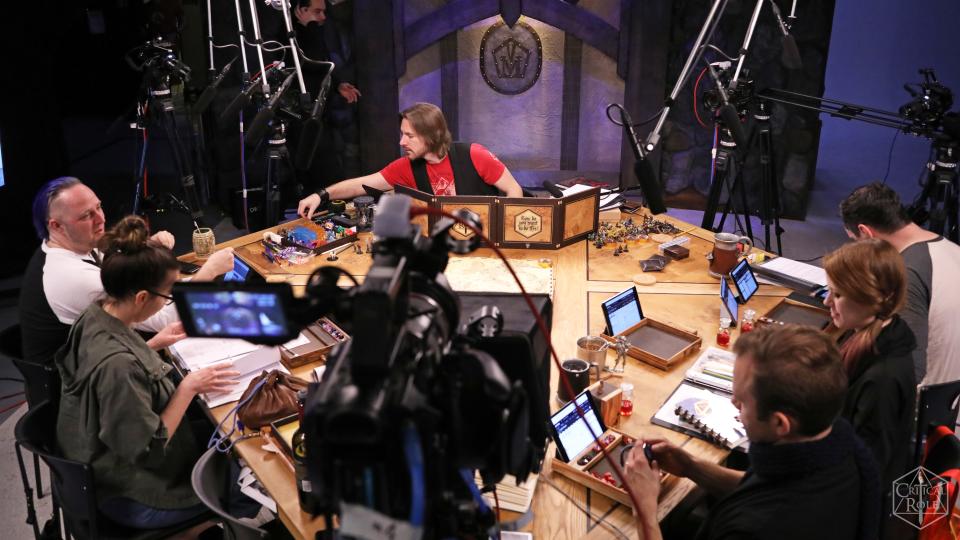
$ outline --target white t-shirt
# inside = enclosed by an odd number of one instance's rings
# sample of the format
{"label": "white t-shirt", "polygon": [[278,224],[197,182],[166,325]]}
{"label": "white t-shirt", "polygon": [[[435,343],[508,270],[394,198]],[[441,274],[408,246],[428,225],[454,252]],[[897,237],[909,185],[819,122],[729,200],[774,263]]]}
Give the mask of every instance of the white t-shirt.
{"label": "white t-shirt", "polygon": [[[43,270],[43,288],[52,311],[62,323],[72,325],[84,310],[92,303],[106,297],[100,277],[100,268],[95,263],[93,253],[81,255],[69,250],[50,246],[44,241],[40,247],[46,254]],[[179,321],[175,306],[170,304],[151,317],[134,327],[140,330],[157,332],[172,322]],[[100,251],[95,250],[99,257]]]}

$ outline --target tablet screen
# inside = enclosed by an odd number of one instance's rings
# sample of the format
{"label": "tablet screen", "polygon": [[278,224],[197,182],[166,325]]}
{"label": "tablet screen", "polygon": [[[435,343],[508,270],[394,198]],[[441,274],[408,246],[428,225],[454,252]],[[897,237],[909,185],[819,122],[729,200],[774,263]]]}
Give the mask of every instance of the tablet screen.
{"label": "tablet screen", "polygon": [[731,276],[735,283],[741,298],[741,302],[746,303],[754,294],[758,288],[758,283],[755,276],[746,259],[743,259],[731,272]]}
{"label": "tablet screen", "polygon": [[738,319],[738,303],[736,297],[732,292],[725,277],[721,277],[720,282],[720,296],[724,306],[727,316],[729,316],[732,322],[732,325],[735,325]]}
{"label": "tablet screen", "polygon": [[593,407],[588,391],[584,391],[576,397],[575,401],[583,411],[586,423],[578,414],[573,400],[571,401],[551,417],[552,422],[559,444],[568,461],[574,458],[590,446],[596,442],[587,425],[588,424],[599,437],[604,431],[597,414]]}
{"label": "tablet screen", "polygon": [[259,274],[251,268],[251,266],[238,256],[234,255],[234,268],[223,276],[223,281],[228,282],[247,282],[262,281]]}
{"label": "tablet screen", "polygon": [[643,317],[636,291],[636,288],[631,288],[618,294],[612,298],[603,302],[602,307],[610,335],[614,336],[627,330],[641,321]]}

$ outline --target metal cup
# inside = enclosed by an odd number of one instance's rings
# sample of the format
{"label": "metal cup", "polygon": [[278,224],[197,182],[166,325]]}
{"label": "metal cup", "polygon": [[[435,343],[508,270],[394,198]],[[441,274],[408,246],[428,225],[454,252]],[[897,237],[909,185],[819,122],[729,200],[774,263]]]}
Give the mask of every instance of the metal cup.
{"label": "metal cup", "polygon": [[591,368],[597,370],[597,377],[599,380],[600,375],[598,366],[592,365],[581,359],[569,359],[561,362],[561,377],[565,377],[569,382],[573,394],[569,395],[567,391],[567,386],[560,380],[558,386],[558,397],[562,402],[566,402],[570,400],[589,386],[589,372]]}
{"label": "metal cup", "polygon": [[584,360],[594,366],[598,366],[601,371],[606,370],[606,363],[608,344],[602,337],[589,335],[577,339],[577,350],[576,354],[577,358]]}

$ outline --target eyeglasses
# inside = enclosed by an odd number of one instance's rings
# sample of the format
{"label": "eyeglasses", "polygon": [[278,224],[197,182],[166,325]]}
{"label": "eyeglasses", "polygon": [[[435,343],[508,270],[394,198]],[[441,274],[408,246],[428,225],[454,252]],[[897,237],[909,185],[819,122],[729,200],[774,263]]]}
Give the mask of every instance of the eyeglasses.
{"label": "eyeglasses", "polygon": [[173,304],[174,300],[173,296],[156,292],[152,290],[146,289],[148,293],[158,297],[164,298],[167,300],[164,305],[167,306]]}

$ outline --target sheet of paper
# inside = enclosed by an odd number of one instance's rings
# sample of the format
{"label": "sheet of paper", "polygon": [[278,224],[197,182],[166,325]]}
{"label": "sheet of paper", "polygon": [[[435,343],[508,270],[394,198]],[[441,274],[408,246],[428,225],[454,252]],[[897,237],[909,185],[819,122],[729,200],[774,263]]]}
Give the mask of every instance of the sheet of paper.
{"label": "sheet of paper", "polygon": [[259,369],[242,374],[236,379],[236,385],[230,390],[224,393],[208,394],[202,394],[201,396],[205,403],[211,408],[217,407],[224,404],[233,402],[239,399],[250,384],[250,382],[264,371],[271,371],[275,369],[285,373],[290,373],[278,360],[275,364],[264,365]]}
{"label": "sheet of paper", "polygon": [[184,364],[186,368],[193,369],[221,361],[228,358],[240,356],[256,350],[259,346],[240,339],[208,338],[186,338],[170,346],[172,351]]}
{"label": "sheet of paper", "polygon": [[310,343],[310,340],[301,332],[298,337],[284,344],[283,347],[287,349],[292,349]]}
{"label": "sheet of paper", "polygon": [[567,196],[586,191],[595,187],[584,184],[576,184],[569,187],[560,187],[563,192],[564,196]]}
{"label": "sheet of paper", "polygon": [[763,267],[776,271],[789,276],[801,279],[808,282],[823,286],[827,285],[825,269],[809,264],[797,261],[784,257],[778,257],[764,263]]}

